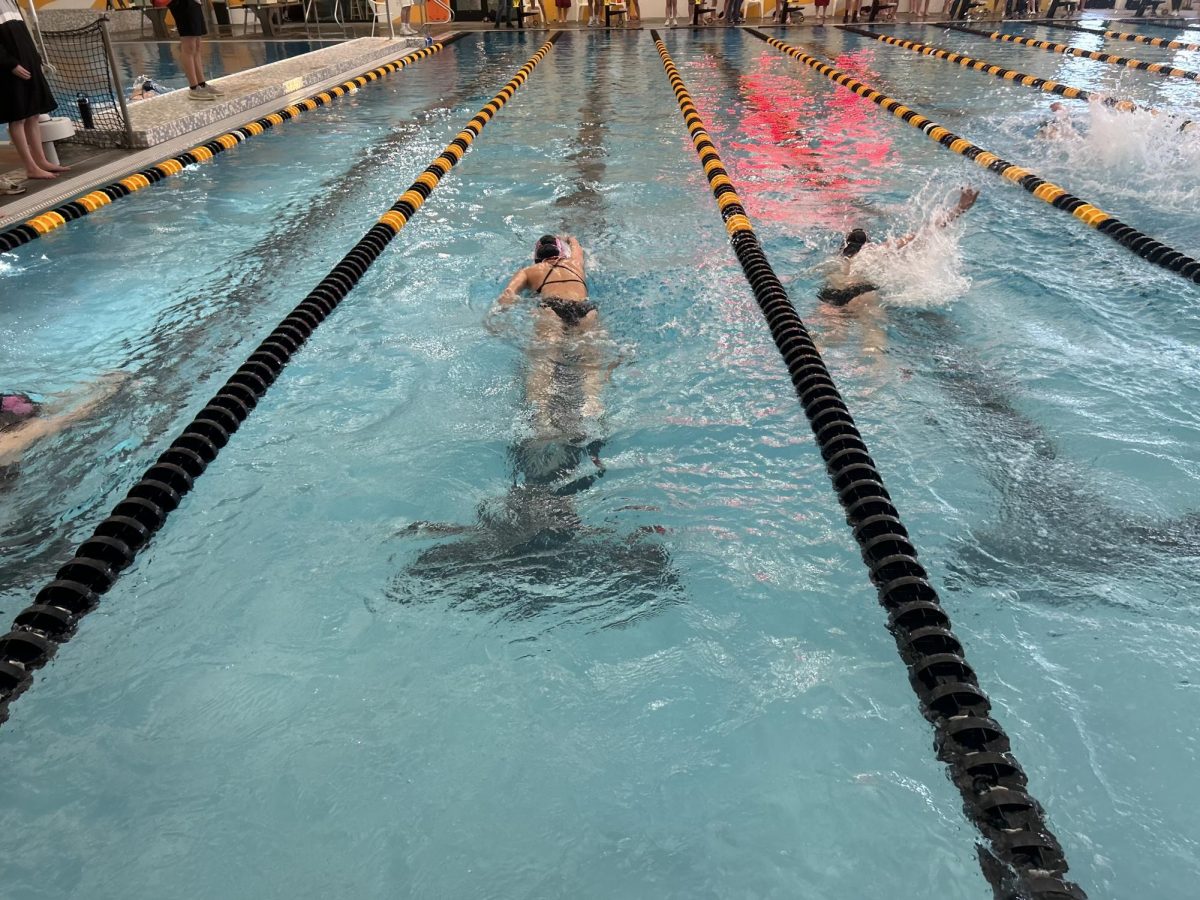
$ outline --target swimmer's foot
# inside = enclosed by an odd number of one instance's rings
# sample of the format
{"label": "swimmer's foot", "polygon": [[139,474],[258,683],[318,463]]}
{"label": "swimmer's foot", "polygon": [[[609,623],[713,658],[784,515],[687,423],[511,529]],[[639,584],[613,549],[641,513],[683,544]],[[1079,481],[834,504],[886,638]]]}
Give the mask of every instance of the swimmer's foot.
{"label": "swimmer's foot", "polygon": [[45,180],[52,180],[57,177],[57,173],[38,168],[30,170],[28,168],[26,173],[28,179]]}
{"label": "swimmer's foot", "polygon": [[71,166],[64,166],[60,164],[52,164],[46,167],[45,167],[47,171],[55,173],[63,173],[71,170]]}

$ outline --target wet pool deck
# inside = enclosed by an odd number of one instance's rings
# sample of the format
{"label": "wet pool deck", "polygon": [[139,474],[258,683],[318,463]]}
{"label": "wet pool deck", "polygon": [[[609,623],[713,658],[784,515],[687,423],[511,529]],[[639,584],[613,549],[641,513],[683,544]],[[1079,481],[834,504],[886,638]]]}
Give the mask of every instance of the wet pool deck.
{"label": "wet pool deck", "polygon": [[[0,228],[7,227],[150,165],[212,139],[218,135],[341,82],[354,75],[390,61],[424,45],[423,38],[398,38],[394,41],[379,37],[358,39],[214,80],[213,84],[225,93],[214,102],[190,100],[186,88],[129,106],[137,150],[104,150],[65,142],[58,145],[62,162],[73,167],[70,173],[51,181],[25,181],[26,194],[0,197]],[[14,151],[7,147],[0,150],[0,174],[21,171]]]}

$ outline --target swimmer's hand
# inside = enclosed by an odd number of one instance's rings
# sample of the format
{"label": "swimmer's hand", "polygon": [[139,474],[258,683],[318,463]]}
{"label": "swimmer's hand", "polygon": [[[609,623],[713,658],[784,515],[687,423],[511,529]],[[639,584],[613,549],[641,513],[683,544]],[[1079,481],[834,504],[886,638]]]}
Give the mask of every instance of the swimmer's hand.
{"label": "swimmer's hand", "polygon": [[498,335],[502,332],[504,323],[502,318],[507,309],[516,302],[518,295],[505,291],[490,308],[485,316],[484,327],[491,334]]}
{"label": "swimmer's hand", "polygon": [[967,186],[961,189],[958,204],[958,210],[964,212],[970,209],[976,201],[979,195],[979,191],[969,186]]}

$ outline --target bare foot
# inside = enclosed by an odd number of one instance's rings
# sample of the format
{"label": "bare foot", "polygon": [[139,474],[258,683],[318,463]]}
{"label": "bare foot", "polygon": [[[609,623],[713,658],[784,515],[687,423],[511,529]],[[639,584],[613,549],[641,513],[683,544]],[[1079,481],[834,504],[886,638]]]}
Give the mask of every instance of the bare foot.
{"label": "bare foot", "polygon": [[71,170],[71,166],[64,166],[60,164],[51,164],[44,167],[48,172],[59,173],[67,172]]}
{"label": "bare foot", "polygon": [[57,173],[40,169],[28,170],[27,168],[27,179],[50,180],[57,178]]}

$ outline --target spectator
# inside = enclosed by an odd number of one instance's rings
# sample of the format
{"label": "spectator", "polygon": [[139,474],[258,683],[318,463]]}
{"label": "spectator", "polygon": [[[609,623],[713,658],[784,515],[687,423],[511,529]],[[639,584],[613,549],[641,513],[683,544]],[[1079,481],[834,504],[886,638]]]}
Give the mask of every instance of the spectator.
{"label": "spectator", "polygon": [[498,0],[499,4],[496,15],[496,21],[495,28],[499,29],[502,15],[507,28],[514,28],[513,19],[515,13],[518,23],[520,22],[520,4],[521,0]]}
{"label": "spectator", "polygon": [[569,12],[572,0],[555,0],[555,21],[568,21],[569,17]]}
{"label": "spectator", "polygon": [[669,27],[675,27],[677,24],[677,12],[678,0],[666,0],[666,20],[664,24]]}
{"label": "spectator", "polygon": [[[814,0],[816,11],[816,25],[824,25],[826,20],[830,0]],[[921,0],[914,0],[914,2],[921,2]],[[924,0],[927,4],[928,0]]]}
{"label": "spectator", "polygon": [[[52,112],[57,106],[42,72],[42,62],[21,13],[14,0],[0,0],[0,120],[7,124],[13,144],[30,179],[55,179],[60,172],[68,171],[69,167],[50,163],[44,154],[38,121],[40,115]],[[22,193],[20,186],[10,185],[3,193]]]}
{"label": "spectator", "polygon": [[847,0],[847,5],[843,15],[843,23],[850,21],[855,23],[859,22],[859,16],[861,0]]}
{"label": "spectator", "polygon": [[411,26],[411,17],[414,0],[399,0],[400,6],[400,15],[401,23],[400,34],[408,36],[416,35],[417,31]]}
{"label": "spectator", "polygon": [[223,93],[207,83],[203,72],[202,55],[202,38],[207,32],[201,0],[170,0],[169,8],[179,33],[183,69],[189,84],[189,99],[200,101],[213,101]]}

